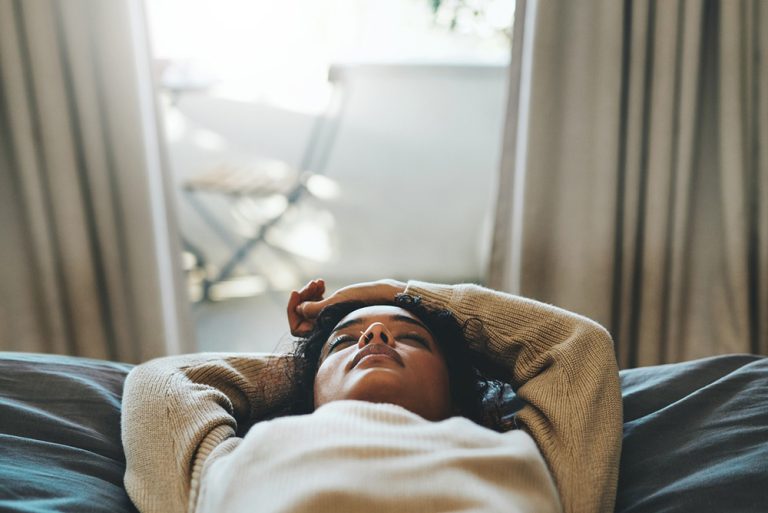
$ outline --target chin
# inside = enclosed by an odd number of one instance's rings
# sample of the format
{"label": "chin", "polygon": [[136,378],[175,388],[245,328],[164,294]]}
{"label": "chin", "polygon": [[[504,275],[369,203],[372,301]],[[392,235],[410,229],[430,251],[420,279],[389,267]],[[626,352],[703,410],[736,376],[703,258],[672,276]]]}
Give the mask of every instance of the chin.
{"label": "chin", "polygon": [[442,420],[450,417],[450,401],[445,406],[441,398],[422,394],[421,382],[414,383],[396,367],[377,366],[360,369],[354,369],[352,373],[346,375],[343,380],[336,381],[334,385],[326,388],[327,395],[320,397],[316,396],[318,405],[337,400],[357,400],[375,403],[385,403],[398,405],[428,420],[435,421]]}
{"label": "chin", "polygon": [[401,378],[395,373],[382,370],[376,369],[371,372],[367,372],[353,383],[350,386],[344,395],[346,399],[360,400],[379,403],[389,403],[401,405],[403,397],[407,395],[407,391],[403,390]]}

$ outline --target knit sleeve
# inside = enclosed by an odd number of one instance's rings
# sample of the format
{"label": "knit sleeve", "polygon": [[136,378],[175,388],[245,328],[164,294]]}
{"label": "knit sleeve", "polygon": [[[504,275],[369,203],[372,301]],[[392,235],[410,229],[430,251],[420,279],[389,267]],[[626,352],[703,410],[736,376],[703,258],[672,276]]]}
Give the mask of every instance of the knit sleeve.
{"label": "knit sleeve", "polygon": [[611,337],[603,327],[587,318],[547,304],[469,284],[449,286],[410,281],[405,294],[421,297],[426,306],[449,310],[461,323],[465,323],[471,347],[489,357],[506,375],[498,377],[510,383],[526,405],[517,413],[517,422],[533,437],[542,453],[554,478],[565,513],[613,512],[617,484],[622,435],[622,407],[618,371]]}
{"label": "knit sleeve", "polygon": [[290,393],[290,360],[285,357],[261,354],[246,354],[202,353],[156,359],[133,368],[126,380],[123,395],[121,430],[126,459],[125,487],[130,497],[141,513],[180,513],[194,511],[202,471],[205,464],[235,448],[241,442],[240,438],[255,420],[273,415]]}

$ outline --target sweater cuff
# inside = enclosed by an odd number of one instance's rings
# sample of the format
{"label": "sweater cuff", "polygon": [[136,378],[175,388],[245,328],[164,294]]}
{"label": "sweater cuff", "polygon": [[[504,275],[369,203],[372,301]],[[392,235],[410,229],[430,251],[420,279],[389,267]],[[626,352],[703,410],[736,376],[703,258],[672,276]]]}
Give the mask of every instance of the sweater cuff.
{"label": "sweater cuff", "polygon": [[454,286],[449,285],[428,283],[416,280],[409,280],[403,294],[414,297],[418,297],[430,307],[441,309],[445,309],[454,300]]}

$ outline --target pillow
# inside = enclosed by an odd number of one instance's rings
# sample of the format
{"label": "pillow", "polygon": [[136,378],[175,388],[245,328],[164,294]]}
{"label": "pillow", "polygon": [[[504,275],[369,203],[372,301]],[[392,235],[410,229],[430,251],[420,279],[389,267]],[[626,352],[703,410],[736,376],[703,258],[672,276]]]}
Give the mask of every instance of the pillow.
{"label": "pillow", "polygon": [[120,435],[120,411],[122,386],[131,365],[71,357],[14,353],[0,353],[0,481],[0,512],[111,512],[136,512],[123,487],[125,464]]}
{"label": "pillow", "polygon": [[768,358],[751,355],[728,355],[680,363],[620,371],[624,409],[624,435],[616,509],[616,513],[703,512],[768,512]]}

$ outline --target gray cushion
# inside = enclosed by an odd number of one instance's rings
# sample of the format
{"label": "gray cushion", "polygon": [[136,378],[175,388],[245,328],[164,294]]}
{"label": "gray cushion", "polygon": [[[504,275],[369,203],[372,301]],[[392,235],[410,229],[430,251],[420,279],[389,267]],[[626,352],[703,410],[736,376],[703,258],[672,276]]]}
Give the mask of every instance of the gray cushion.
{"label": "gray cushion", "polygon": [[131,366],[123,364],[69,357],[0,352],[0,470],[0,512],[111,512],[136,512],[122,485],[125,464],[120,435],[120,407],[123,382]]}
{"label": "gray cushion", "polygon": [[621,371],[624,412],[624,437],[616,511],[621,513],[700,512],[768,512],[768,358],[750,355],[728,355],[680,363]]}

